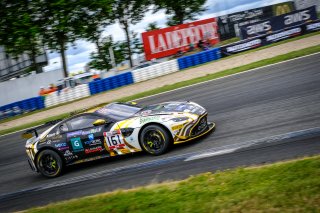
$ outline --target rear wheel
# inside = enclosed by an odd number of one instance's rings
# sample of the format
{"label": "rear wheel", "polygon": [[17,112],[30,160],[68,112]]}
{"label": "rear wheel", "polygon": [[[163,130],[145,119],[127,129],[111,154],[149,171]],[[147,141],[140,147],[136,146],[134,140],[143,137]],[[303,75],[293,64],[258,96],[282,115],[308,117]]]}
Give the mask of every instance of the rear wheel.
{"label": "rear wheel", "polygon": [[37,157],[37,166],[40,172],[43,176],[48,177],[50,178],[59,176],[61,174],[63,167],[63,162],[59,154],[52,150],[42,150]]}
{"label": "rear wheel", "polygon": [[166,152],[170,146],[172,139],[168,133],[163,127],[156,125],[149,125],[143,129],[140,135],[140,142],[144,150],[149,153],[153,155],[160,155]]}

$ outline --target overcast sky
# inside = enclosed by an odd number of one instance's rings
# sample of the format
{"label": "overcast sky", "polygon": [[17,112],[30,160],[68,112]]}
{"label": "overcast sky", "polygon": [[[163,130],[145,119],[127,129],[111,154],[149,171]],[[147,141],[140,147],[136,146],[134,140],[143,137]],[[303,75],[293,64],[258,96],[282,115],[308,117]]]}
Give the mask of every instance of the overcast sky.
{"label": "overcast sky", "polygon": [[[241,11],[265,6],[288,1],[289,0],[207,0],[205,5],[207,9],[204,13],[196,19],[202,19],[209,18]],[[76,47],[70,47],[67,51],[67,64],[69,72],[74,72],[83,71],[85,66],[90,60],[90,53],[96,51],[95,45],[85,41],[81,40],[81,41],[76,42]],[[159,27],[166,27],[166,16],[163,11],[159,11],[158,13],[154,14],[151,12],[146,13],[145,18],[139,23],[135,25],[131,25],[129,29],[141,34],[150,22],[157,22]],[[117,23],[106,28],[105,35],[112,35],[115,40],[124,40],[125,38],[124,32]],[[53,70],[61,68],[61,61],[59,53],[48,53],[49,61],[49,65],[43,69],[47,71]]]}

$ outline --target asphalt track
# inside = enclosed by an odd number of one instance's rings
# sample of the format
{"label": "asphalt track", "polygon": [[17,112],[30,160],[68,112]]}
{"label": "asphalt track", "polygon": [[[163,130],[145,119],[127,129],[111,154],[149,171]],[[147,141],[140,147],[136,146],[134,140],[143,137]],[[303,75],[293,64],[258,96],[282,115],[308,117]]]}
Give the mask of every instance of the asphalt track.
{"label": "asphalt track", "polygon": [[209,120],[217,122],[217,128],[215,132],[200,140],[175,147],[165,155],[155,157],[142,153],[110,159],[101,160],[72,167],[63,176],[53,179],[46,179],[30,170],[26,160],[24,148],[24,140],[20,138],[20,133],[13,134],[0,137],[0,212],[20,210],[35,206],[44,205],[52,202],[89,195],[121,188],[130,188],[170,180],[179,180],[198,173],[220,170],[241,166],[260,164],[320,153],[320,112],[320,54],[314,55],[236,75],[141,100],[141,105],[173,100],[192,100],[202,105],[209,111]]}

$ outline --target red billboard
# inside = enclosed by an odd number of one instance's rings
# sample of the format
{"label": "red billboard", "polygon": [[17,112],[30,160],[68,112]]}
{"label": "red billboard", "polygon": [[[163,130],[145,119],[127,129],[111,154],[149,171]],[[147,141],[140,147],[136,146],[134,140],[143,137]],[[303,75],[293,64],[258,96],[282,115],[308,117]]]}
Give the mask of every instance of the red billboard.
{"label": "red billboard", "polygon": [[188,23],[165,28],[157,30],[150,31],[142,33],[142,37],[144,48],[146,60],[150,60],[156,58],[160,58],[176,54],[179,50],[186,51],[191,43],[196,46],[201,39],[203,39],[210,42],[211,46],[219,42],[218,29],[216,21],[216,18],[211,18],[207,19]]}

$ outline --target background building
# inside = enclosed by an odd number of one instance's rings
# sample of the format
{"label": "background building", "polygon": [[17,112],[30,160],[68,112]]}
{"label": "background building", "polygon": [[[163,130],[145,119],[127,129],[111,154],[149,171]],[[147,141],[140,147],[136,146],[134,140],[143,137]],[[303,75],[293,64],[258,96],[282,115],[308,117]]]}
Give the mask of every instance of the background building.
{"label": "background building", "polygon": [[[10,79],[19,77],[24,74],[25,74],[26,69],[30,68],[32,64],[32,62],[27,54],[23,54],[18,57],[19,58],[14,58],[9,55],[5,52],[5,48],[2,46],[0,46],[0,82],[10,80]],[[42,72],[42,67],[48,65],[48,59],[46,53],[44,52],[43,54],[39,55],[36,59],[36,61],[39,67],[39,70],[37,70],[37,74]]]}

